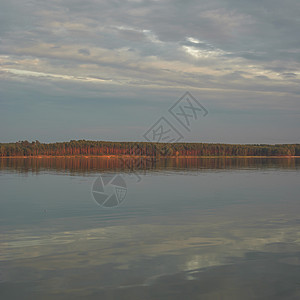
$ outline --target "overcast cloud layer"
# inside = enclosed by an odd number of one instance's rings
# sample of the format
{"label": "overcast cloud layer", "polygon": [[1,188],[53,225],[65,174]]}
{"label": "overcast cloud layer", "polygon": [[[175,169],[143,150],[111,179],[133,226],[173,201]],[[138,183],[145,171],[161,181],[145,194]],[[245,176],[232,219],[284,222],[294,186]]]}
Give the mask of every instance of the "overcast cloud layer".
{"label": "overcast cloud layer", "polygon": [[38,139],[42,141],[66,140],[79,138],[107,140],[143,140],[142,135],[188,89],[209,111],[208,116],[195,125],[191,133],[183,132],[187,141],[250,143],[274,143],[299,142],[300,108],[300,2],[296,0],[280,1],[276,0],[248,1],[241,0],[183,1],[142,1],[56,0],[50,1],[38,0],[0,0],[0,141],[14,141],[22,139]]}

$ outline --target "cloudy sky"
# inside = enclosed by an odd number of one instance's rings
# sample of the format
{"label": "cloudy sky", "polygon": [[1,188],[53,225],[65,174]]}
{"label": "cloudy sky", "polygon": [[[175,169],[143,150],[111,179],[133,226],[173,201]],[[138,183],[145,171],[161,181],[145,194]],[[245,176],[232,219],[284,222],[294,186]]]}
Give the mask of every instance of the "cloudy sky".
{"label": "cloudy sky", "polygon": [[[213,0],[209,1],[195,0],[162,0],[158,1],[128,0],[50,0],[0,0],[0,142],[37,139],[43,142],[66,141],[73,139],[124,140],[142,141],[144,133],[162,116],[169,118],[187,141],[241,143],[287,143],[300,142],[300,0]],[[194,122],[190,132],[179,126],[168,114],[168,110],[187,90],[209,111],[207,116]]]}

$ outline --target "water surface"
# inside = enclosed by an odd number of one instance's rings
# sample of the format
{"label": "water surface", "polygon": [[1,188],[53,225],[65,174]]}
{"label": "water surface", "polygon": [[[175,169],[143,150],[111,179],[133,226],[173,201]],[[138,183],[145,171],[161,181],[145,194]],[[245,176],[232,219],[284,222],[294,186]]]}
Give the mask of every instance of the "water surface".
{"label": "water surface", "polygon": [[[163,159],[154,162],[144,161],[138,164],[133,160],[98,158],[71,158],[17,159],[0,159],[0,228],[1,232],[0,249],[0,299],[300,299],[300,204],[299,199],[300,159],[249,158]],[[109,176],[120,173],[127,186],[127,193],[122,205],[111,209],[101,207],[93,200],[91,189],[97,176]]]}

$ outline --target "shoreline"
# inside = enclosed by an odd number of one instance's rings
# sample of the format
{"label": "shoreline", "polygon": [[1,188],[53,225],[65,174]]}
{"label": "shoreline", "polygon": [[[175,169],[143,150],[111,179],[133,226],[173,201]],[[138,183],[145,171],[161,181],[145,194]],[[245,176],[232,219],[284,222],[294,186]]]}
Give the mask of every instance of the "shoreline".
{"label": "shoreline", "polygon": [[37,155],[33,156],[4,156],[0,157],[2,159],[9,159],[14,158],[19,159],[21,158],[26,159],[30,159],[57,158],[87,158],[85,159],[92,158],[151,158],[162,159],[191,158],[300,158],[300,156],[174,156],[162,157],[164,156],[157,157],[149,156],[127,155],[56,155]]}

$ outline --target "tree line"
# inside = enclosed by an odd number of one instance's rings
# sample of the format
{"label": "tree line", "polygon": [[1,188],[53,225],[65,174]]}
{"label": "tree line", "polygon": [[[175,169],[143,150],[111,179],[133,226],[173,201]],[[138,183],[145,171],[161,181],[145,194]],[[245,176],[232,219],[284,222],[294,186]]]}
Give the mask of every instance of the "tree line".
{"label": "tree line", "polygon": [[274,145],[262,144],[225,144],[203,143],[163,143],[141,142],[114,142],[102,141],[72,140],[68,142],[42,143],[38,141],[21,141],[14,143],[0,143],[0,157],[23,156],[38,156],[42,155],[49,156],[61,156],[92,155],[96,156],[115,155],[150,156],[204,156],[300,156],[300,144],[278,144]]}

